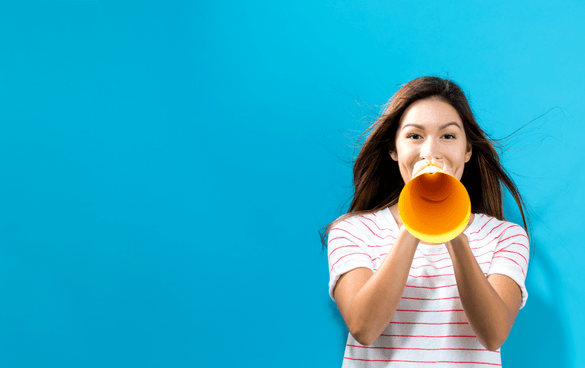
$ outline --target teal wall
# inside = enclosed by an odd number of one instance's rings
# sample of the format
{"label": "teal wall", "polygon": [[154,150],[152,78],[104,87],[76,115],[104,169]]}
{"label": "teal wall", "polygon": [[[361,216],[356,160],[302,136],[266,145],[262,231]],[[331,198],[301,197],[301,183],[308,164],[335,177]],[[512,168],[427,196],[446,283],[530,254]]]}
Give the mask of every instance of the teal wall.
{"label": "teal wall", "polygon": [[[328,294],[328,269],[317,231],[348,209],[353,144],[400,85],[425,74],[452,78],[466,91],[481,126],[495,138],[504,138],[530,122],[508,139],[501,159],[533,211],[534,247],[527,283],[529,298],[501,352],[504,367],[585,367],[585,291],[581,268],[585,253],[582,232],[585,201],[583,143],[585,132],[585,45],[584,6],[574,2],[504,2],[362,1],[216,1],[143,2],[93,1],[12,1],[0,3],[0,367],[340,367],[347,331]],[[522,223],[516,203],[506,196],[506,214],[511,222]]]}

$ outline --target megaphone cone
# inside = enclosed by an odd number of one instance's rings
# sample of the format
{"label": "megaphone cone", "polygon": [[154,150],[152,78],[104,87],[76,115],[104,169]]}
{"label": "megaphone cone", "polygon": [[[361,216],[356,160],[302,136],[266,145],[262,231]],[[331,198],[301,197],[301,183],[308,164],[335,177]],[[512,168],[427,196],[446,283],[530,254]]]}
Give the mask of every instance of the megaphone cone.
{"label": "megaphone cone", "polygon": [[447,173],[439,167],[433,164],[429,164],[421,170],[404,186],[399,198],[398,207],[401,220],[409,232],[422,241],[433,243],[444,243],[457,237],[465,228],[470,218],[471,206],[469,195],[464,185],[455,177]]}

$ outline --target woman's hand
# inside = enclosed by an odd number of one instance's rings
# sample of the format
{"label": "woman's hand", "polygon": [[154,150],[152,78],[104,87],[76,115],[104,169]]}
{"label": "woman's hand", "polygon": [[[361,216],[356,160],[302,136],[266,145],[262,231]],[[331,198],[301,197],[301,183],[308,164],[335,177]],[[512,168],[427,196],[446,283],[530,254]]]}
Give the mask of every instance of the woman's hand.
{"label": "woman's hand", "polygon": [[451,247],[458,247],[465,246],[465,245],[469,246],[469,241],[467,235],[463,232],[461,232],[457,237],[445,243],[448,248]]}
{"label": "woman's hand", "polygon": [[422,241],[408,231],[403,223],[399,228],[399,232],[397,238],[398,240],[398,237],[401,237],[408,240],[405,241],[412,242],[413,242],[417,244],[421,242]]}
{"label": "woman's hand", "polygon": [[406,228],[404,224],[402,224],[399,229],[399,235],[397,236],[403,236],[407,238],[408,239],[416,239],[417,242],[420,242],[420,240],[410,233]]}

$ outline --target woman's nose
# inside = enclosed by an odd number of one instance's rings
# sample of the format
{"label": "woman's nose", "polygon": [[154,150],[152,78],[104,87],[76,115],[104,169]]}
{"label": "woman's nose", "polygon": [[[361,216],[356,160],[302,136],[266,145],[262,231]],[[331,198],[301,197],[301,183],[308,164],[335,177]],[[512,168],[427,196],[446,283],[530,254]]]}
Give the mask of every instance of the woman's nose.
{"label": "woman's nose", "polygon": [[441,160],[443,157],[442,153],[440,152],[440,148],[438,143],[431,141],[433,140],[428,140],[424,145],[421,150],[421,158],[428,160],[430,162],[433,158],[436,160]]}

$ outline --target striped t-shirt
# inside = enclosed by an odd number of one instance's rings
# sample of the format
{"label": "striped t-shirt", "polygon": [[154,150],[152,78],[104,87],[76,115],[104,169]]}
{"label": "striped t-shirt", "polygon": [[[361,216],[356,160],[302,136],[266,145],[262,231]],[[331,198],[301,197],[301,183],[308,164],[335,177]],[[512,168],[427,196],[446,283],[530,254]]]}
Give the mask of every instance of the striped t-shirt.
{"label": "striped t-shirt", "polygon": [[[366,346],[360,344],[349,333],[342,367],[473,367],[501,366],[500,349],[493,352],[484,348],[477,339],[467,320],[459,295],[451,259],[445,244],[427,245],[419,243],[411,267],[404,292],[391,322],[372,345]],[[387,208],[374,213],[354,216],[337,224],[329,233],[328,254],[330,275],[329,292],[332,299],[335,285],[341,275],[357,267],[366,267],[375,272],[395,242],[399,228],[389,209]],[[474,221],[464,232],[468,237],[470,247],[479,265],[486,276],[496,273],[508,276],[520,286],[522,293],[521,309],[525,305],[528,295],[525,284],[529,255],[529,244],[525,230],[518,225],[482,214],[475,214]]]}

